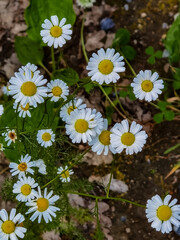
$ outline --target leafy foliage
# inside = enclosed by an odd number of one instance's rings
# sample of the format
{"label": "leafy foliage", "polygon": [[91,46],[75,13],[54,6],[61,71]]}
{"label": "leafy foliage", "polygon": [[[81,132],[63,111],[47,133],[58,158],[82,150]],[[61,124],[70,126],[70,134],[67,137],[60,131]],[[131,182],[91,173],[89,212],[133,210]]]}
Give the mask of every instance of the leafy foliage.
{"label": "leafy foliage", "polygon": [[167,110],[168,103],[163,101],[159,101],[158,103],[159,109],[162,111],[159,113],[155,114],[153,118],[156,123],[161,123],[163,120],[164,119],[168,121],[172,121],[173,120],[175,115],[173,111],[169,110]]}
{"label": "leafy foliage", "polygon": [[157,57],[158,59],[162,58],[162,51],[159,50],[155,52],[153,47],[151,46],[149,46],[145,51],[147,55],[152,55],[148,58],[147,62],[148,60],[148,63],[153,64],[151,65],[155,64],[156,60]]}
{"label": "leafy foliage", "polygon": [[78,83],[79,79],[78,73],[74,70],[71,68],[64,68],[66,69],[61,69],[54,72],[52,78],[53,79],[60,79],[64,81],[68,86],[71,86],[77,83]]}

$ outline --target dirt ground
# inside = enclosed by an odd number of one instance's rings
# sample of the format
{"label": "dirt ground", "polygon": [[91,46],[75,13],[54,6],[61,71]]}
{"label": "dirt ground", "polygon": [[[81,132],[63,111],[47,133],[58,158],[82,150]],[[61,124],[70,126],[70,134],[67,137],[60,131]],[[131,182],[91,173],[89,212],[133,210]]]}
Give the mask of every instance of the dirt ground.
{"label": "dirt ground", "polygon": [[[157,61],[155,65],[150,65],[146,62],[148,57],[145,53],[145,49],[149,46],[153,46],[155,50],[164,50],[162,41],[165,37],[168,30],[174,19],[174,15],[178,12],[178,0],[133,0],[129,3],[124,0],[109,0],[103,1],[97,0],[96,5],[92,9],[87,12],[87,18],[85,24],[85,41],[89,56],[100,47],[110,47],[115,34],[116,30],[120,28],[127,28],[131,33],[131,45],[137,50],[137,55],[135,59],[132,63],[133,67],[137,73],[141,70],[150,69],[154,69],[159,72],[162,77],[171,77],[167,58],[163,58]],[[153,116],[156,112],[153,107],[146,103],[137,101],[133,102],[127,98],[121,100],[125,109],[135,120],[143,125],[149,136],[147,143],[141,153],[131,156],[127,156],[123,154],[116,156],[114,168],[114,178],[122,181],[128,188],[127,192],[121,193],[110,191],[110,195],[116,197],[123,197],[136,202],[143,204],[155,194],[163,195],[169,192],[173,197],[180,198],[179,170],[165,180],[166,176],[180,157],[180,148],[167,155],[163,152],[180,141],[180,120],[177,116],[174,121],[158,124],[154,124],[153,120]],[[144,209],[114,201],[99,202],[100,220],[104,234],[108,240],[160,240],[164,239],[175,240],[180,238],[175,232],[164,235],[151,228],[145,216]],[[0,83],[6,82],[14,73],[20,65],[14,50],[14,37],[17,35],[25,35],[26,26],[23,18],[24,10],[28,4],[28,0],[0,0]],[[85,68],[85,61],[81,50],[80,41],[80,29],[82,13],[75,4],[75,11],[78,16],[73,31],[72,40],[64,48],[64,56],[69,66],[73,68],[83,77],[87,75]],[[111,168],[112,156],[108,156],[108,158],[98,158],[93,156],[94,161],[93,164],[86,158],[81,166],[75,171],[78,176],[93,180],[98,176],[103,176],[109,173]],[[87,104],[96,108],[103,113],[106,102],[99,90],[94,90],[89,98],[83,91],[79,94],[88,99]],[[94,204],[92,199],[70,196],[70,200],[75,205],[85,207],[92,211]],[[9,161],[0,154],[0,185],[9,174],[7,169]],[[114,20],[115,24],[114,28],[106,32],[100,29],[99,21],[105,17],[110,17]],[[95,222],[79,226],[86,238],[90,240],[95,227]],[[94,194],[105,194],[102,187],[96,180]],[[8,210],[12,207],[12,203],[1,200],[0,207]],[[131,80],[125,77],[121,77],[120,84],[129,84]],[[112,117],[114,122],[120,122],[121,120],[115,112]],[[125,9],[125,3],[129,8],[128,12]],[[60,239],[57,235],[53,239]],[[66,237],[61,236],[62,239],[69,239]],[[44,62],[48,65],[48,59]],[[130,74],[128,68],[126,74]],[[47,48],[45,53],[48,54]]]}

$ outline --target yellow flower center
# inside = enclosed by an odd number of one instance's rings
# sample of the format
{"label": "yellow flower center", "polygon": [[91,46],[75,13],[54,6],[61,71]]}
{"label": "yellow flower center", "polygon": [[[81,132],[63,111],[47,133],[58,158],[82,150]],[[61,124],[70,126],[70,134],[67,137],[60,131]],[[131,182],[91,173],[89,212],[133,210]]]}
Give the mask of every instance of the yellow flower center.
{"label": "yellow flower center", "polygon": [[86,120],[82,119],[78,119],[77,121],[76,119],[75,126],[75,130],[79,133],[85,133],[88,129],[88,122]]}
{"label": "yellow flower center", "polygon": [[42,134],[42,140],[47,142],[48,141],[52,140],[51,139],[51,137],[50,133],[46,132]]}
{"label": "yellow flower center", "polygon": [[16,133],[12,132],[9,133],[9,138],[12,140],[16,139]]}
{"label": "yellow flower center", "polygon": [[103,60],[99,63],[99,64],[98,68],[101,73],[106,75],[110,74],[113,70],[114,66],[112,62],[113,61],[111,61],[107,59]]}
{"label": "yellow flower center", "polygon": [[132,133],[128,132],[124,133],[121,137],[121,141],[124,145],[129,146],[130,146],[134,143],[135,139],[135,137]]}
{"label": "yellow flower center", "polygon": [[61,177],[64,178],[68,178],[70,175],[68,170],[66,170],[62,175],[61,173]]}
{"label": "yellow flower center", "polygon": [[26,82],[24,82],[21,87],[21,92],[26,96],[32,96],[36,94],[37,90],[37,88],[34,82],[28,81]]}
{"label": "yellow flower center", "polygon": [[25,184],[21,186],[21,193],[26,196],[28,196],[31,192],[31,186],[29,184]]}
{"label": "yellow flower center", "polygon": [[70,106],[67,111],[70,116],[70,113],[76,109],[78,108],[74,106],[75,107],[71,106]]}
{"label": "yellow flower center", "polygon": [[62,89],[58,86],[54,87],[53,86],[52,92],[54,96],[59,96],[57,97],[61,96],[62,92]]}
{"label": "yellow flower center", "polygon": [[57,38],[61,36],[62,34],[62,28],[58,26],[54,26],[50,29],[50,33],[52,36],[53,37]]}
{"label": "yellow flower center", "polygon": [[13,221],[8,220],[4,222],[1,227],[3,232],[7,234],[9,234],[13,233],[15,229],[15,225]]}
{"label": "yellow flower center", "polygon": [[25,111],[29,110],[29,104],[28,102],[24,108],[22,105],[20,106],[23,111]]}
{"label": "yellow flower center", "polygon": [[170,207],[166,205],[164,205],[160,206],[157,210],[157,216],[160,220],[165,221],[167,221],[172,215],[172,211]]}
{"label": "yellow flower center", "polygon": [[27,164],[24,162],[23,162],[19,164],[18,167],[19,171],[26,171],[27,167]]}
{"label": "yellow flower center", "polygon": [[106,130],[103,130],[99,136],[99,141],[104,145],[110,145],[110,136],[111,132]]}
{"label": "yellow flower center", "polygon": [[38,206],[37,210],[41,212],[46,211],[48,209],[49,205],[49,201],[45,198],[39,198],[37,201],[37,208]]}
{"label": "yellow flower center", "polygon": [[150,92],[153,88],[153,83],[149,80],[144,80],[141,84],[141,86],[142,90],[146,92]]}

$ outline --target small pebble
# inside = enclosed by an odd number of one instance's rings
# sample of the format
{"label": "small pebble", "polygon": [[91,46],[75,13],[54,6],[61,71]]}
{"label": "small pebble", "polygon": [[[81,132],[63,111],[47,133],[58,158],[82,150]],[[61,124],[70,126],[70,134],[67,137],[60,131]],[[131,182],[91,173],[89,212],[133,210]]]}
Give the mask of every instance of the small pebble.
{"label": "small pebble", "polygon": [[126,0],[126,2],[131,3],[133,1],[131,0]]}
{"label": "small pebble", "polygon": [[165,21],[163,24],[162,22],[162,29],[168,29],[168,25]]}
{"label": "small pebble", "polygon": [[129,10],[129,6],[130,5],[126,4],[124,6],[125,11],[128,11]]}
{"label": "small pebble", "polygon": [[127,218],[126,216],[121,216],[120,220],[122,221],[120,222],[126,222]]}
{"label": "small pebble", "polygon": [[147,14],[143,12],[142,14],[141,12],[141,18],[145,18],[147,15]]}
{"label": "small pebble", "polygon": [[103,18],[100,23],[100,26],[102,30],[106,31],[112,29],[115,25],[115,24],[112,19],[107,17],[108,18]]}

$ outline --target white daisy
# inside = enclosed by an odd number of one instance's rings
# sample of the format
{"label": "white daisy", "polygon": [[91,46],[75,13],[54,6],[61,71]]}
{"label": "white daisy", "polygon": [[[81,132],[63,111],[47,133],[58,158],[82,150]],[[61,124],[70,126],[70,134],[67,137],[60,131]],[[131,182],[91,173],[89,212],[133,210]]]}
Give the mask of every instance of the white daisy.
{"label": "white daisy", "polygon": [[10,95],[9,92],[9,83],[7,83],[7,85],[2,87],[2,90],[3,94],[9,96]]}
{"label": "white daisy", "polygon": [[0,151],[2,151],[6,149],[4,148],[2,143],[0,143]]}
{"label": "white daisy", "polygon": [[43,160],[41,159],[34,161],[34,167],[38,167],[38,170],[41,174],[46,175],[47,174],[46,170],[46,166]]}
{"label": "white daisy", "polygon": [[27,68],[28,69],[31,71],[31,74],[33,77],[34,73],[35,72],[41,73],[39,72],[41,71],[37,70],[39,68],[35,65],[30,63],[28,63],[24,66],[20,66],[22,67],[18,69],[18,71],[23,73],[24,74]]}
{"label": "white daisy", "polygon": [[70,175],[74,174],[73,170],[69,170],[67,165],[66,167],[65,165],[64,169],[63,167],[59,167],[57,173],[59,176],[60,174],[60,180],[63,182],[70,182]]}
{"label": "white daisy", "polygon": [[2,116],[4,112],[4,108],[3,105],[0,105],[0,116]]}
{"label": "white daisy", "polygon": [[122,149],[126,149],[126,154],[130,154],[136,153],[142,151],[142,148],[146,142],[146,138],[148,137],[145,131],[141,131],[142,127],[140,124],[136,124],[133,120],[130,127],[127,120],[124,120],[120,123],[116,123],[112,129],[112,133],[110,136],[111,140],[110,141],[112,146],[115,150],[118,153],[120,153],[124,150]]}
{"label": "white daisy", "polygon": [[12,129],[12,130],[7,131],[9,132],[3,133],[3,136],[5,136],[5,141],[7,142],[7,146],[8,146],[13,142],[14,144],[17,138],[17,135],[15,130]]}
{"label": "white daisy", "polygon": [[74,100],[69,102],[62,107],[60,112],[60,116],[64,122],[65,121],[66,121],[69,116],[70,116],[71,112],[72,112],[76,109],[80,110],[86,108],[86,104],[82,104],[83,102],[83,100],[79,98],[75,98]]}
{"label": "white daisy", "polygon": [[34,212],[30,219],[32,221],[34,221],[38,216],[38,223],[40,223],[42,218],[43,217],[46,223],[51,222],[52,220],[51,214],[53,217],[57,217],[56,216],[55,212],[60,210],[60,209],[52,205],[59,199],[59,197],[58,195],[54,195],[52,198],[53,191],[49,191],[51,192],[48,194],[47,193],[47,188],[44,189],[44,196],[41,192],[41,190],[39,186],[38,188],[38,194],[36,195],[36,199],[26,203],[27,206],[31,207],[26,214],[28,214]]}
{"label": "white daisy", "polygon": [[66,100],[68,95],[69,95],[69,89],[66,83],[61,80],[57,79],[53,80],[51,80],[50,83],[47,84],[48,89],[47,90],[49,94],[48,93],[48,97],[52,97],[51,100],[52,101],[57,102],[60,98],[64,98],[62,99]]}
{"label": "white daisy", "polygon": [[91,58],[90,59],[86,68],[86,69],[90,71],[88,74],[88,76],[90,76],[92,81],[96,81],[100,84],[103,84],[104,82],[107,84],[109,84],[111,82],[116,83],[117,81],[120,77],[119,72],[124,72],[125,70],[124,64],[125,66],[125,64],[123,60],[124,59],[119,53],[113,54],[115,53],[115,49],[112,49],[108,48],[105,53],[105,50],[101,48],[97,53],[93,53]]}
{"label": "white daisy", "polygon": [[97,155],[103,154],[106,155],[108,154],[109,150],[114,154],[116,153],[115,149],[112,146],[110,142],[110,134],[113,132],[107,130],[108,128],[108,123],[107,119],[104,119],[104,124],[100,134],[93,138],[91,142],[87,143],[91,146],[92,146],[92,151],[97,153]]}
{"label": "white daisy", "polygon": [[52,146],[52,145],[55,140],[55,135],[51,129],[41,129],[43,130],[38,130],[37,136],[37,140],[39,144],[43,147],[48,148],[46,147]]}
{"label": "white daisy", "polygon": [[20,162],[19,164],[12,162],[10,162],[9,168],[11,168],[10,172],[12,173],[12,176],[14,176],[18,174],[18,178],[23,177],[25,177],[26,172],[27,173],[34,174],[34,170],[30,167],[34,167],[34,163],[29,161],[32,159],[30,158],[32,157],[27,154],[26,154],[24,158],[22,154],[21,157],[22,158],[18,161]]}
{"label": "white daisy", "polygon": [[[93,113],[92,109],[88,108],[84,109],[82,109],[80,110],[76,109],[71,113],[69,117],[66,121],[66,125],[65,126],[67,135],[71,135],[68,137],[70,137],[73,143],[80,143],[81,141],[84,143],[88,141],[91,141],[93,136],[94,136],[98,133],[96,132],[100,132],[103,127],[104,126],[98,123],[95,119],[96,115],[100,115],[97,113]],[[99,121],[103,123],[103,119],[99,119]]]}
{"label": "white daisy", "polygon": [[13,95],[13,99],[14,97],[16,103],[20,103],[23,107],[24,106],[28,103],[32,106],[37,107],[37,103],[41,103],[45,101],[43,97],[47,97],[47,87],[43,86],[48,81],[45,79],[43,79],[43,76],[38,74],[40,73],[37,71],[32,74],[30,69],[27,68],[24,73],[22,72],[17,72],[15,73],[15,77],[11,77],[10,81],[8,81],[12,84],[9,86],[10,92],[10,94]]}
{"label": "white daisy", "polygon": [[177,199],[174,199],[170,202],[169,202],[172,196],[170,195],[168,195],[162,200],[159,195],[155,195],[152,199],[147,201],[146,210],[146,217],[148,218],[148,222],[152,222],[151,227],[157,229],[155,230],[160,231],[163,233],[170,233],[168,232],[172,231],[172,225],[174,225],[179,228],[180,224],[180,205],[174,205],[177,203]]}
{"label": "white daisy", "polygon": [[0,218],[3,220],[0,220],[0,239],[3,240],[18,240],[18,236],[20,238],[24,238],[24,233],[26,233],[27,229],[23,227],[20,226],[20,225],[25,219],[23,215],[19,213],[16,216],[16,209],[12,208],[9,217],[7,211],[4,209],[3,208],[0,212]]}
{"label": "white daisy", "polygon": [[38,185],[39,184],[34,182],[36,181],[32,178],[30,177],[21,177],[13,186],[13,193],[18,194],[16,197],[17,200],[21,202],[25,202],[30,201],[34,198],[37,192],[33,189],[36,188]]}
{"label": "white daisy", "polygon": [[[18,113],[19,111],[19,117],[21,117],[25,118],[27,116],[31,117],[31,115],[30,110],[29,112],[30,106],[28,102],[25,106],[24,106],[20,104],[15,102],[14,101],[13,107],[15,110],[16,113],[16,108]],[[17,105],[18,107],[18,108],[17,110]],[[19,107],[18,105],[19,104]]]}
{"label": "white daisy", "polygon": [[64,25],[66,21],[66,18],[63,18],[63,19],[59,21],[58,16],[54,15],[55,16],[51,16],[51,21],[50,21],[47,19],[45,19],[43,24],[42,25],[43,30],[40,31],[40,35],[43,37],[42,39],[44,43],[48,43],[47,44],[50,48],[53,44],[54,48],[62,47],[66,42],[66,40],[70,40],[71,38],[72,30],[70,30],[71,26],[71,24],[68,24]]}
{"label": "white daisy", "polygon": [[81,7],[84,8],[88,8],[93,6],[93,4],[97,1],[95,0],[76,0],[77,4]]}
{"label": "white daisy", "polygon": [[134,78],[132,83],[131,84],[132,88],[133,86],[133,91],[136,97],[137,98],[141,100],[144,99],[149,102],[151,101],[155,101],[158,97],[158,94],[160,94],[163,92],[160,90],[164,88],[163,81],[164,80],[157,80],[159,76],[157,72],[152,73],[150,70],[146,70],[143,72],[144,71],[140,71],[138,75]]}

